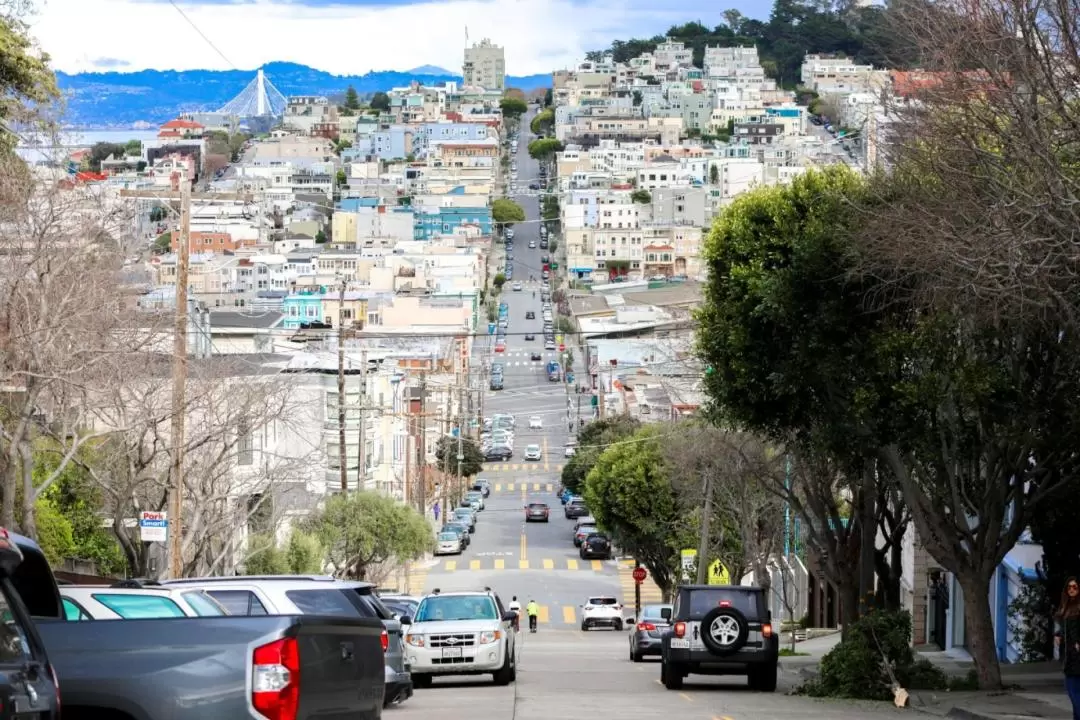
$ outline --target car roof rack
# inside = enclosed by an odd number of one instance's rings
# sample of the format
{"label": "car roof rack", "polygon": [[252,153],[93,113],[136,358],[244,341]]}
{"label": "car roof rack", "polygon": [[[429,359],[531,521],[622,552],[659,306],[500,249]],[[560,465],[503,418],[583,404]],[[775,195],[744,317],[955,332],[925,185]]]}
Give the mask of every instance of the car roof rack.
{"label": "car roof rack", "polygon": [[107,587],[114,589],[142,589],[146,587],[161,587],[161,583],[157,581],[146,579],[124,579],[113,583]]}
{"label": "car roof rack", "polygon": [[197,583],[202,584],[206,583],[227,582],[262,581],[293,581],[302,580],[324,582],[334,582],[339,579],[329,575],[235,575],[233,576],[219,576],[166,580],[164,584]]}

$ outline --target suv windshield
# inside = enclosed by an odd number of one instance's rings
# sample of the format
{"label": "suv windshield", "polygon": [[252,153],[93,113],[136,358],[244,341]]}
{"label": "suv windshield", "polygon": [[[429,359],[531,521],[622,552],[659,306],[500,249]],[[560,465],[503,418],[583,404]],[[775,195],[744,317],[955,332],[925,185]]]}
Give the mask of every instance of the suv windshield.
{"label": "suv windshield", "polygon": [[733,591],[726,589],[716,588],[718,589],[695,589],[685,594],[689,601],[689,618],[694,619],[699,619],[718,606],[722,602],[729,602],[731,607],[740,611],[749,619],[757,619],[759,614],[757,593]]}
{"label": "suv windshield", "polygon": [[593,597],[589,599],[588,604],[596,606],[610,605],[611,606],[619,604],[616,599],[612,597]]}
{"label": "suv windshield", "polygon": [[456,541],[459,536],[457,533],[449,532],[444,532],[439,534],[439,540],[449,542]]}
{"label": "suv windshield", "polygon": [[494,601],[488,595],[462,596],[429,596],[423,600],[418,608],[414,619],[416,623],[439,621],[470,620],[497,620],[498,617]]}

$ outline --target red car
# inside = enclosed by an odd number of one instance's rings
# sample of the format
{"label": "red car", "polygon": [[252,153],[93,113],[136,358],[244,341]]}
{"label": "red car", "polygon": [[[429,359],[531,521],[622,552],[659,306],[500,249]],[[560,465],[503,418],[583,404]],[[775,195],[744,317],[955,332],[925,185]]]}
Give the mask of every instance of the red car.
{"label": "red car", "polygon": [[495,344],[495,352],[497,353],[501,353],[505,351],[506,347],[505,343],[501,342]]}

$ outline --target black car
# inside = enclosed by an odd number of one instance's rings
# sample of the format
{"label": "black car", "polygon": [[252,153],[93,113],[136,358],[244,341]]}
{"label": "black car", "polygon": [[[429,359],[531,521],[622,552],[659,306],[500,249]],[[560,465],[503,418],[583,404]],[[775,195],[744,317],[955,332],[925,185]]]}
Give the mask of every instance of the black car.
{"label": "black car", "polygon": [[644,656],[661,656],[662,635],[670,626],[670,622],[663,615],[665,609],[670,617],[672,605],[646,605],[642,609],[641,616],[637,620],[635,630],[630,634],[629,645],[629,657],[632,662],[641,662]]}
{"label": "black car", "polygon": [[491,488],[490,484],[486,480],[481,482],[476,482],[470,487],[471,491],[481,492],[483,497],[485,498],[489,497],[491,492]]}
{"label": "black car", "polygon": [[535,341],[535,335],[531,333],[527,333],[524,337],[524,340],[528,342],[529,341]]}
{"label": "black car", "polygon": [[533,311],[526,311],[525,319],[535,319],[535,312]]}
{"label": "black car", "polygon": [[[533,361],[541,361],[542,359],[541,353],[537,352],[532,352],[530,356],[530,360]],[[530,338],[526,338],[531,339],[531,335]]]}
{"label": "black car", "polygon": [[540,249],[548,249],[549,245],[549,244],[546,238],[540,240]]}
{"label": "black car", "polygon": [[505,461],[511,459],[513,455],[512,451],[509,447],[503,446],[495,446],[487,450],[484,455],[485,461]]}
{"label": "black car", "polygon": [[612,555],[612,548],[610,540],[604,534],[592,534],[585,537],[580,546],[580,555],[581,559],[611,559]]}
{"label": "black car", "polygon": [[489,389],[492,391],[500,391],[504,389],[504,384],[503,377],[500,375],[491,377],[489,385]]}
{"label": "black car", "polygon": [[745,586],[686,585],[677,589],[672,610],[664,614],[673,627],[662,635],[661,659],[661,682],[670,690],[681,690],[685,676],[692,674],[727,675],[748,675],[750,688],[771,693],[776,689],[778,665],[778,638],[772,627],[766,591],[759,587]]}

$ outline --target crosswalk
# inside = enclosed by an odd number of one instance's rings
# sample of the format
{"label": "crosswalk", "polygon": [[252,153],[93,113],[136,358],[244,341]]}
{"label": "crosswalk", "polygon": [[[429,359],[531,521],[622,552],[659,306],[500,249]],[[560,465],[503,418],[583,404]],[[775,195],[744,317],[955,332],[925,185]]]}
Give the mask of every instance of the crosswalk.
{"label": "crosswalk", "polygon": [[600,572],[614,567],[614,561],[592,560],[580,560],[572,558],[537,558],[519,559],[511,557],[495,558],[488,557],[476,559],[450,559],[443,557],[429,562],[428,573],[447,573],[488,570],[514,570],[581,571]]}
{"label": "crosswalk", "polygon": [[555,493],[556,483],[515,482],[509,483],[494,483],[492,486],[492,493],[538,492],[542,492]]}
{"label": "crosswalk", "polygon": [[533,462],[528,463],[484,463],[484,473],[499,472],[519,472],[523,471],[534,472],[561,472],[566,463]]}
{"label": "crosswalk", "polygon": [[[635,583],[633,576],[634,562],[630,560],[620,560],[618,571],[621,591],[624,601],[632,605],[635,591]],[[663,602],[663,595],[661,590],[652,579],[650,574],[641,585],[641,605],[652,604],[659,604]]]}

